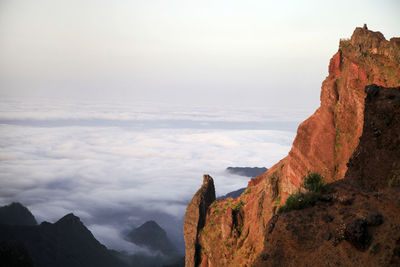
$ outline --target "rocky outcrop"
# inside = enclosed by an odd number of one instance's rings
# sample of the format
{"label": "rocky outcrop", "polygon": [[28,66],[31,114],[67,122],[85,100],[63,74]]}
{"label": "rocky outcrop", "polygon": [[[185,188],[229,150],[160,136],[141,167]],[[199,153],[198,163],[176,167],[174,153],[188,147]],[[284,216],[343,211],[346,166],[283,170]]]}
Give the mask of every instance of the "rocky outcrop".
{"label": "rocky outcrop", "polygon": [[[218,200],[211,207],[204,227],[207,231],[200,232],[197,245],[202,248],[201,260],[204,266],[226,266],[234,264],[249,265],[263,252],[264,244],[269,241],[259,237],[274,229],[270,220],[279,206],[283,204],[288,196],[299,189],[303,177],[308,170],[321,173],[325,178],[327,183],[342,180],[348,168],[346,164],[357,146],[363,129],[364,113],[365,86],[371,84],[388,87],[398,86],[400,82],[400,44],[398,38],[393,38],[388,42],[381,33],[371,31],[364,27],[356,29],[350,39],[340,41],[339,50],[332,58],[329,65],[329,75],[322,84],[321,97],[321,105],[314,114],[299,126],[292,148],[288,155],[264,174],[258,176],[250,181],[247,188],[238,200]],[[238,219],[238,213],[241,219],[240,231],[236,231],[230,222]],[[240,212],[231,212],[229,208],[240,203]],[[193,255],[186,254],[187,259]]]}
{"label": "rocky outcrop", "polygon": [[192,199],[186,210],[184,222],[183,229],[185,244],[185,267],[192,267],[197,266],[200,259],[201,253],[200,248],[198,241],[198,237],[200,232],[204,226],[208,209],[212,202],[214,202],[216,198],[214,184],[213,179],[208,175],[203,175],[203,183],[200,189],[196,193]]}
{"label": "rocky outcrop", "polygon": [[372,83],[388,87],[400,85],[400,44],[395,37],[388,42],[381,33],[370,31],[366,28],[356,28],[350,40],[341,40],[339,50],[332,58],[329,65],[329,75],[322,84],[321,97],[321,106],[314,114],[299,126],[295,140],[287,158],[282,177],[282,202],[290,194],[294,192],[299,188],[302,177],[309,170],[316,171],[324,175],[328,182],[342,179],[347,170],[346,164],[357,146],[362,133],[364,109],[365,86]]}
{"label": "rocky outcrop", "polygon": [[313,207],[277,215],[270,222],[274,224],[273,229],[265,234],[263,239],[265,243],[263,250],[254,262],[252,266],[389,266],[400,266],[400,183],[396,182],[400,174],[400,87],[394,88],[385,88],[374,85],[370,85],[365,88],[366,93],[363,132],[358,146],[352,156],[344,179],[330,184],[327,191]]}

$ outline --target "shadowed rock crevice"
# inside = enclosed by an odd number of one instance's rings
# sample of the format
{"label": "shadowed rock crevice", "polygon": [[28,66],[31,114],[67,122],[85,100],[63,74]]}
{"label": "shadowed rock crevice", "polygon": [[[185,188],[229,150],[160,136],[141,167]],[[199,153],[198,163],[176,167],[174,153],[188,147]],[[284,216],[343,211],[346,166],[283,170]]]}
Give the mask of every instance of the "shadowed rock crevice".
{"label": "shadowed rock crevice", "polygon": [[[393,187],[400,184],[400,155],[399,157],[400,144],[400,87],[394,88],[386,88],[373,84],[365,87],[365,91],[367,95],[366,100],[364,131],[360,141],[360,145],[355,151],[348,163],[349,168],[346,174],[346,179],[358,186],[370,191],[376,191],[388,186]],[[369,155],[370,151],[374,151],[374,156]]]}

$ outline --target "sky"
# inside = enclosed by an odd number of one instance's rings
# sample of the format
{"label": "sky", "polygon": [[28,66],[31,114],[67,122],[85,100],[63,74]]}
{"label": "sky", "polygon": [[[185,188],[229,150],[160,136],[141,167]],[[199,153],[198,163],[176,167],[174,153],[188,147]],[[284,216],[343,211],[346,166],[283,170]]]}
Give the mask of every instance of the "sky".
{"label": "sky", "polygon": [[202,183],[202,175],[208,173],[215,179],[217,195],[222,195],[247,185],[248,178],[229,174],[224,170],[230,166],[270,167],[288,154],[298,125],[318,107],[321,84],[327,75],[329,60],[337,50],[340,38],[349,38],[356,27],[367,23],[370,29],[380,31],[388,38],[400,35],[400,2],[394,0],[372,1],[265,1],[115,0],[0,0],[0,206],[17,200],[28,206],[38,220],[55,222],[70,211],[79,216],[99,240],[111,248],[138,251],[144,250],[124,241],[121,233],[150,220],[156,220],[177,243],[182,244],[182,223],[186,205]]}
{"label": "sky", "polygon": [[[1,96],[44,97],[78,99],[104,99],[120,101],[160,101],[170,103],[208,104],[219,105],[292,106],[299,107],[318,106],[321,83],[327,75],[329,58],[337,51],[339,38],[348,38],[356,27],[367,23],[370,29],[381,31],[386,37],[399,36],[400,22],[397,15],[400,11],[400,2],[396,0],[329,1],[311,0],[268,1],[210,0],[199,1],[183,0],[111,0],[0,0],[0,68]],[[296,93],[296,98],[287,97]]]}

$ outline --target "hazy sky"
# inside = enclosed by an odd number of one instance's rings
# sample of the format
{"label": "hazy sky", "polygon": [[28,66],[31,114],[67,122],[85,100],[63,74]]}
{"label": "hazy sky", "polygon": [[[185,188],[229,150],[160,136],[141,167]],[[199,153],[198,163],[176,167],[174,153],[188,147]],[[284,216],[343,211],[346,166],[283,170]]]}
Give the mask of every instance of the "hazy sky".
{"label": "hazy sky", "polygon": [[318,106],[320,86],[327,73],[329,59],[337,49],[340,37],[350,37],[355,27],[367,23],[370,29],[381,31],[387,38],[400,35],[400,1],[394,0],[366,1],[282,1],[204,0],[200,1],[180,0],[35,0],[0,0],[0,95],[60,98],[122,100],[133,101],[144,100],[180,103],[244,104],[281,106]]}

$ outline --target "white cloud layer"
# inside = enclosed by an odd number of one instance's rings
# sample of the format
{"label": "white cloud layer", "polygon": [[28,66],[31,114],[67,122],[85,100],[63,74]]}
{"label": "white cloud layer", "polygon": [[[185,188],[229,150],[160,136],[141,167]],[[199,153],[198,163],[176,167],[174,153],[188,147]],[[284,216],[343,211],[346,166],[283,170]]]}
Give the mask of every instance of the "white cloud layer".
{"label": "white cloud layer", "polygon": [[[177,112],[159,112],[159,124],[165,123],[165,127],[147,125],[139,127],[114,126],[113,121],[118,119],[117,113],[120,107],[100,106],[87,108],[95,114],[104,114],[104,110],[114,110],[115,114],[93,126],[83,119],[87,114],[82,106],[68,105],[60,105],[58,111],[53,112],[49,106],[36,103],[2,102],[0,118],[14,117],[14,119],[53,120],[60,123],[36,126],[28,123],[3,122],[0,126],[1,145],[0,150],[0,204],[5,205],[12,201],[19,201],[28,206],[39,220],[56,221],[67,213],[73,212],[82,219],[102,242],[115,249],[136,249],[114,235],[130,227],[139,225],[147,220],[154,219],[167,230],[173,239],[182,241],[181,232],[181,225],[187,203],[202,183],[202,175],[208,173],[214,178],[218,196],[247,185],[248,178],[227,174],[224,169],[229,166],[249,166],[270,167],[287,154],[296,133],[292,131],[242,129],[248,124],[239,124],[247,117],[252,117],[253,110],[237,112],[232,118],[216,109],[215,113],[209,108],[203,110],[186,108],[187,112],[182,108]],[[184,120],[193,121],[200,117],[210,122],[219,118],[232,123],[227,129],[217,123],[208,128],[196,127],[192,128],[170,123],[168,120],[180,121]],[[126,113],[138,114],[142,117],[157,117],[156,109],[150,111],[142,106],[133,106],[131,112],[128,107]],[[63,119],[71,113],[81,124],[63,126]],[[287,114],[283,114],[281,123],[288,119]],[[271,119],[276,120],[277,112]],[[238,129],[231,128],[237,123]],[[268,121],[271,117],[266,117],[263,121]],[[128,119],[135,121],[134,116]],[[294,122],[293,116],[289,121]]]}

